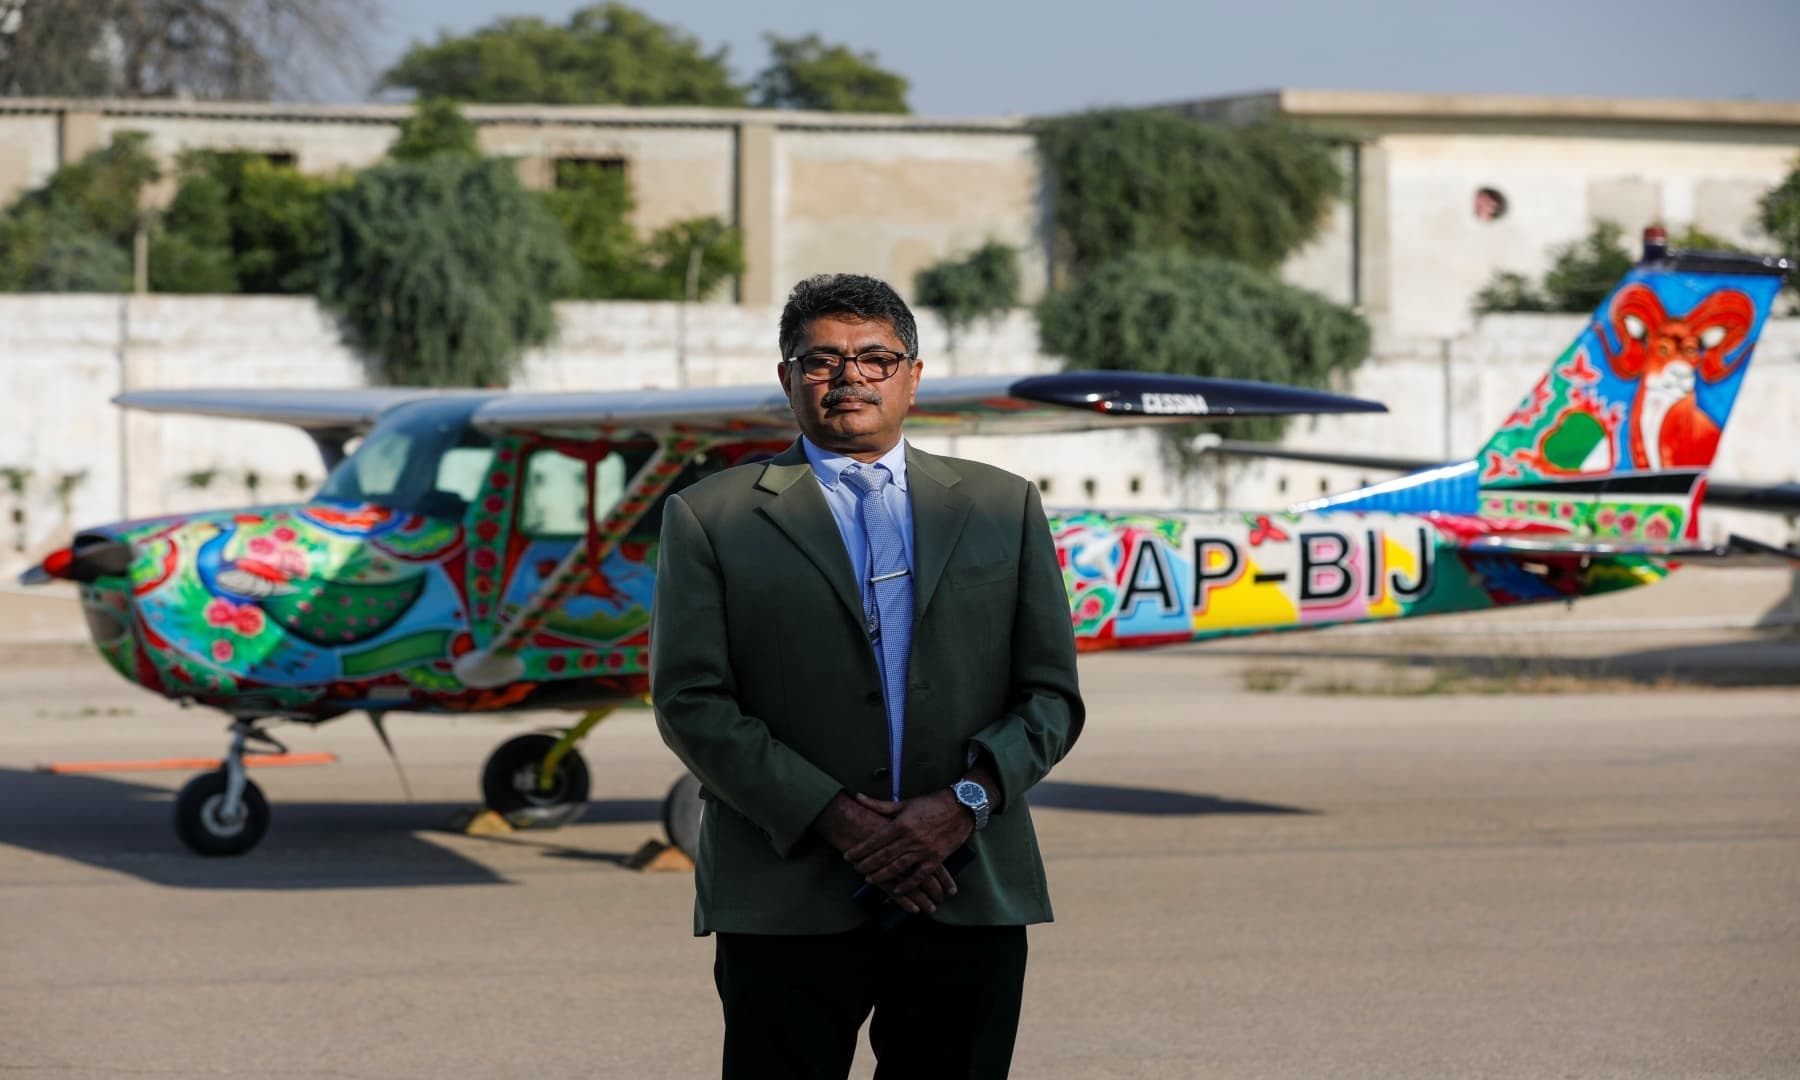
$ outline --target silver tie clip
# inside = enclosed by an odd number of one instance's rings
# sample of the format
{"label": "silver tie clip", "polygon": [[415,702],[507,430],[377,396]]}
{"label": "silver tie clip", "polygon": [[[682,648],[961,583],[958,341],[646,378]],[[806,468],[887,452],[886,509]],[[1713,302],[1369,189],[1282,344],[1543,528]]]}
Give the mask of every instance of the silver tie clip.
{"label": "silver tie clip", "polygon": [[871,585],[909,575],[910,569],[902,569],[892,572],[872,577],[868,579]]}

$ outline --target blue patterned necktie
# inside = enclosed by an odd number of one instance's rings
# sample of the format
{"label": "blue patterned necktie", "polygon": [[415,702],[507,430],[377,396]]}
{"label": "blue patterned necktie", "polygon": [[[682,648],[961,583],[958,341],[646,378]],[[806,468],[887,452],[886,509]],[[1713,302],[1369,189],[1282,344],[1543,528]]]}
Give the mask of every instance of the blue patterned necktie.
{"label": "blue patterned necktie", "polygon": [[894,798],[898,800],[905,700],[914,600],[912,575],[906,561],[903,539],[897,522],[884,503],[883,492],[891,478],[886,469],[872,466],[851,466],[842,471],[840,478],[860,494],[860,511],[869,546],[868,575],[861,587],[867,625],[873,645],[880,655],[890,742],[890,773]]}

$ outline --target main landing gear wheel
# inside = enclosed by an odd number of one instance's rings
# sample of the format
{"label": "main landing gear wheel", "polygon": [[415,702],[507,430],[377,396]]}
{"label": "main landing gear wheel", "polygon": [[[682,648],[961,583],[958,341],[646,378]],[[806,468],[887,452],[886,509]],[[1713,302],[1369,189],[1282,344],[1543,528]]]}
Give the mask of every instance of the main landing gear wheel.
{"label": "main landing gear wheel", "polygon": [[662,814],[662,821],[668,840],[690,858],[697,858],[702,815],[704,806],[700,793],[702,786],[699,780],[690,773],[685,773],[672,787],[665,799]]}
{"label": "main landing gear wheel", "polygon": [[182,842],[196,853],[209,856],[240,855],[256,846],[267,830],[270,818],[269,806],[259,787],[246,778],[234,812],[228,798],[229,778],[225,769],[196,775],[182,788],[174,802],[175,827]]}
{"label": "main landing gear wheel", "polygon": [[557,825],[569,822],[581,812],[589,796],[590,776],[585,761],[575,749],[570,748],[551,774],[549,787],[540,786],[541,766],[549,752],[559,741],[555,735],[533,733],[516,737],[504,743],[492,753],[482,771],[482,790],[486,806],[509,819],[517,815],[539,825]]}

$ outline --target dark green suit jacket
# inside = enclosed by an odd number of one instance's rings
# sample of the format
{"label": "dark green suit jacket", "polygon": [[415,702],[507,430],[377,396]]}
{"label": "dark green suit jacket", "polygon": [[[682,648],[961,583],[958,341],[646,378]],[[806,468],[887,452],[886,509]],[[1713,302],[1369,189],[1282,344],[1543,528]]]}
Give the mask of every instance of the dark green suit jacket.
{"label": "dark green suit jacket", "polygon": [[[844,543],[798,441],[772,461],[728,469],[671,497],[665,510],[651,623],[651,693],[663,738],[705,787],[697,867],[696,932],[841,933],[867,920],[850,898],[861,879],[809,826],[840,790],[891,798],[887,724],[876,660],[863,626],[861,597]],[[1048,921],[1052,912],[1025,793],[1067,753],[1083,726],[1071,622],[1061,571],[1036,488],[1022,478],[980,463],[931,455],[908,446],[907,467],[914,526],[915,605],[900,790],[907,799],[950,785],[963,774],[971,747],[985,749],[998,773],[1004,807],[971,842],[977,859],[957,876],[959,892],[934,917],[952,925],[1009,925]]]}

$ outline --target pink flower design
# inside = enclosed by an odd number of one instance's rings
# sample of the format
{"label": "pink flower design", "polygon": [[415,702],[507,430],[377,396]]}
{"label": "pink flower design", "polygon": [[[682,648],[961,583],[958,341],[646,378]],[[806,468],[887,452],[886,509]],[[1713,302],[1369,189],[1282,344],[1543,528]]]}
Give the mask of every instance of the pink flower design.
{"label": "pink flower design", "polygon": [[274,539],[282,543],[290,543],[297,539],[297,533],[291,528],[283,526],[274,530],[273,534]]}
{"label": "pink flower design", "polygon": [[254,636],[265,627],[265,619],[261,610],[253,605],[247,604],[239,605],[223,598],[215,598],[205,608],[204,615],[209,625],[217,628],[228,629],[242,636]]}
{"label": "pink flower design", "polygon": [[227,663],[233,658],[234,648],[231,642],[225,639],[219,639],[212,642],[211,653],[215,661],[222,663]]}

